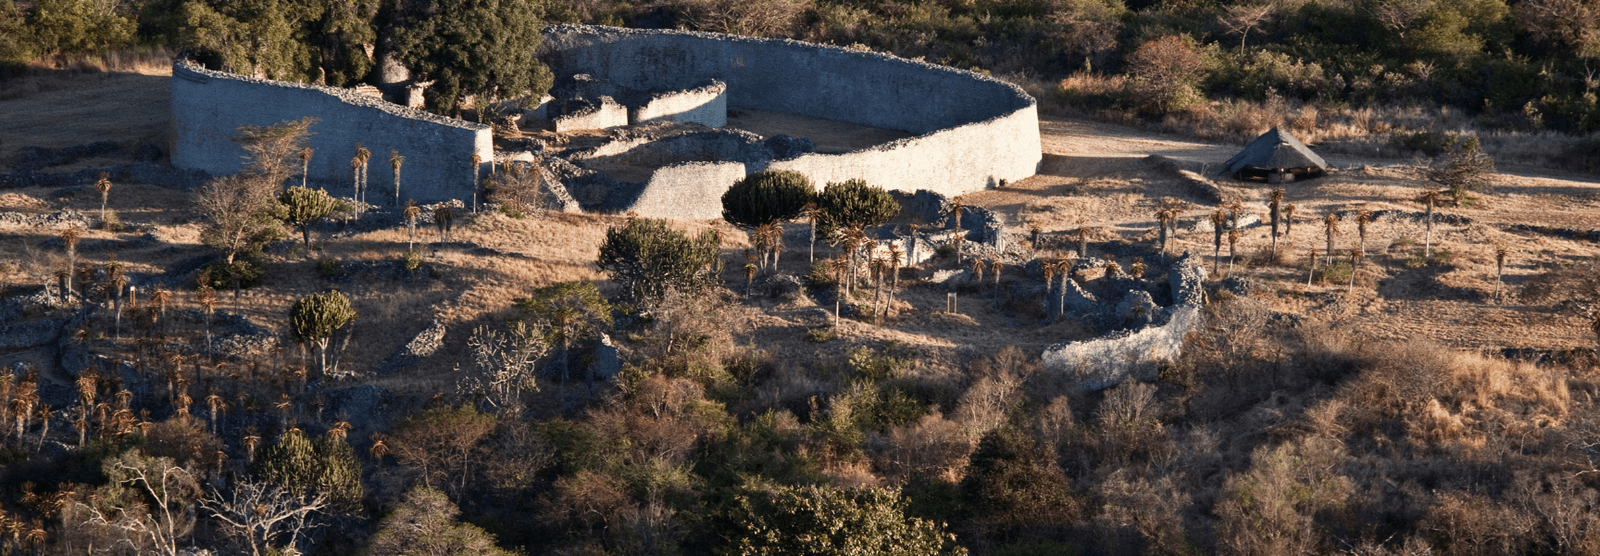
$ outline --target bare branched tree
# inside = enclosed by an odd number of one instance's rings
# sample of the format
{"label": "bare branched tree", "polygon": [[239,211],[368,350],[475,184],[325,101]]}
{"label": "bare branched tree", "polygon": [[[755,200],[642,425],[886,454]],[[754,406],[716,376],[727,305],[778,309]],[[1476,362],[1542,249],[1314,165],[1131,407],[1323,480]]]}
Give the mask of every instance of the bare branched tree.
{"label": "bare branched tree", "polygon": [[213,487],[209,496],[200,500],[200,504],[238,542],[248,547],[252,556],[286,553],[290,548],[302,554],[307,547],[303,543],[307,532],[318,526],[315,516],[328,507],[328,500],[322,493],[304,497],[265,483],[241,482],[224,492]]}
{"label": "bare branched tree", "polygon": [[476,327],[468,341],[473,360],[473,369],[458,385],[458,390],[462,395],[481,400],[498,412],[516,415],[524,408],[523,397],[525,393],[536,391],[536,362],[548,353],[550,346],[546,339],[547,331],[541,326],[533,326],[518,320],[505,333],[483,326]]}

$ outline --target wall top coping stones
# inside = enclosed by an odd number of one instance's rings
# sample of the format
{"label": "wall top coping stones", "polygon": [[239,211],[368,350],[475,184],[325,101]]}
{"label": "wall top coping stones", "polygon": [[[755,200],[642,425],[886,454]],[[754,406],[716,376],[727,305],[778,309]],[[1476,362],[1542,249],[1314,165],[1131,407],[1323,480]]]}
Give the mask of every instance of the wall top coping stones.
{"label": "wall top coping stones", "polygon": [[259,78],[209,70],[187,59],[177,59],[173,66],[173,77],[196,83],[205,83],[214,79],[305,90],[332,96],[346,104],[370,108],[404,118],[425,121],[434,124],[476,131],[491,129],[489,125],[446,117],[384,101],[349,89]]}

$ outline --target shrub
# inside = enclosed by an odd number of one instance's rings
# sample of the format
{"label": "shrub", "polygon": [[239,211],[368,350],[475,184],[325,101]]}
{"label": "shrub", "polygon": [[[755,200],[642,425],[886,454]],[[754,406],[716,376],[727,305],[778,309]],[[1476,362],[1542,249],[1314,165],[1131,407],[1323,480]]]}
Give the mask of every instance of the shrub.
{"label": "shrub", "polygon": [[819,233],[825,237],[833,237],[837,230],[858,229],[882,225],[898,215],[900,207],[890,194],[882,188],[870,185],[858,178],[839,183],[829,183],[818,196],[817,203],[821,213],[818,225]]}
{"label": "shrub", "polygon": [[413,272],[419,268],[423,261],[421,253],[413,249],[412,249],[405,252],[403,263],[404,267],[407,272]]}
{"label": "shrub", "polygon": [[943,527],[926,520],[905,515],[906,504],[897,490],[870,488],[850,491],[828,486],[779,486],[747,483],[738,492],[727,516],[729,553],[756,555],[800,554],[815,555],[873,554],[915,556],[940,555],[964,555],[967,551],[956,544],[954,535],[945,532]]}
{"label": "shrub", "polygon": [[721,198],[723,218],[734,225],[752,229],[770,224],[794,219],[800,215],[806,204],[812,200],[814,187],[804,175],[791,171],[765,170],[739,180],[725,192]]}
{"label": "shrub", "polygon": [[214,288],[219,289],[232,287],[242,289],[247,289],[258,285],[265,274],[265,264],[252,257],[242,257],[235,260],[231,263],[220,262],[210,265],[201,270],[201,281]]}
{"label": "shrub", "polygon": [[317,266],[319,275],[324,278],[333,278],[339,276],[343,271],[342,262],[337,258],[330,256],[324,256],[318,260]]}
{"label": "shrub", "polygon": [[836,337],[834,329],[830,326],[824,326],[811,328],[807,330],[806,337],[807,341],[814,343],[824,343],[832,340]]}
{"label": "shrub", "polygon": [[712,286],[720,271],[719,236],[712,229],[695,238],[673,228],[666,220],[646,219],[631,219],[623,226],[609,228],[596,264],[624,289],[626,299],[648,301],[660,300],[669,289],[692,295]]}

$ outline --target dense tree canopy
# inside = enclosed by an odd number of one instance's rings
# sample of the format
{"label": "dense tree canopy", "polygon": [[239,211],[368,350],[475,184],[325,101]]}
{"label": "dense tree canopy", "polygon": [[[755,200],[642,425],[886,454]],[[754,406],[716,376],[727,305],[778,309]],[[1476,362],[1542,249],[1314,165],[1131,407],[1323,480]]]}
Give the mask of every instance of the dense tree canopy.
{"label": "dense tree canopy", "polygon": [[466,96],[475,96],[480,100],[537,97],[548,90],[553,80],[552,73],[533,56],[540,42],[543,12],[541,3],[512,0],[416,0],[405,3],[392,30],[394,46],[401,60],[419,81],[432,81],[427,93],[429,106],[445,113],[456,109]]}

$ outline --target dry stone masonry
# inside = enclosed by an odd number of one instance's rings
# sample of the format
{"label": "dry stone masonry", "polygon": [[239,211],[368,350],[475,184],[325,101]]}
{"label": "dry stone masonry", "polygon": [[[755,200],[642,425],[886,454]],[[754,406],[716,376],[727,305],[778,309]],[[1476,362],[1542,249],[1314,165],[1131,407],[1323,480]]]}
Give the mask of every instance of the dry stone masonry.
{"label": "dry stone masonry", "polygon": [[[557,25],[545,29],[542,55],[560,82],[595,91],[705,91],[708,81],[728,108],[770,111],[910,132],[918,136],[847,153],[829,154],[810,152],[757,165],[745,160],[721,160],[746,164],[746,173],[768,168],[798,171],[820,184],[858,178],[889,189],[910,192],[923,188],[950,196],[988,188],[1034,175],[1042,158],[1035,100],[1015,86],[980,74],[873,53],[800,42],[670,30],[641,30],[579,25]],[[715,203],[730,181],[706,189],[707,196],[671,192],[684,203]],[[679,217],[696,206],[657,213],[654,206],[618,207],[645,216]],[[657,198],[655,186],[674,186],[679,180],[652,180],[639,199]]]}
{"label": "dry stone masonry", "polygon": [[422,203],[456,199],[470,202],[473,191],[472,156],[477,153],[484,162],[492,159],[493,150],[490,126],[434,115],[344,89],[254,78],[212,71],[182,60],[174,64],[171,86],[173,165],[220,175],[236,173],[242,168],[244,150],[231,140],[241,125],[266,126],[307,117],[318,118],[308,142],[315,151],[307,175],[339,195],[350,195],[352,180],[349,164],[360,142],[373,153],[369,168],[369,202],[380,204],[392,202],[393,172],[387,160],[392,150],[405,157],[401,170],[402,183],[401,202],[410,199]]}

